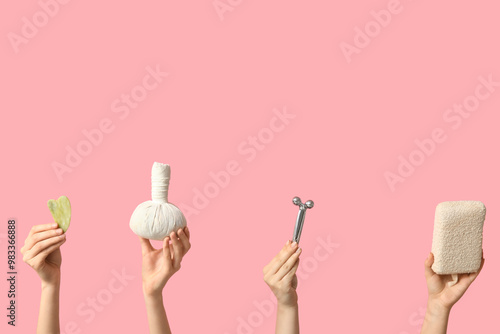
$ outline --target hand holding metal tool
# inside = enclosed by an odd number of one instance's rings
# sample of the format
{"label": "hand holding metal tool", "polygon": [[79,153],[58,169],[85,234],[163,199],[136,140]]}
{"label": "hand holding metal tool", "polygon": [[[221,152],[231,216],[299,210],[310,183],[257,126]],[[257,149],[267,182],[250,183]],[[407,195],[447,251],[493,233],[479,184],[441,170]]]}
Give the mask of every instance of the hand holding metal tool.
{"label": "hand holding metal tool", "polygon": [[293,235],[293,241],[299,243],[300,237],[301,235],[304,222],[306,210],[309,209],[313,208],[314,204],[313,200],[309,200],[305,203],[302,203],[300,198],[298,197],[294,197],[293,199],[293,203],[298,206],[299,206],[299,210],[297,218]]}

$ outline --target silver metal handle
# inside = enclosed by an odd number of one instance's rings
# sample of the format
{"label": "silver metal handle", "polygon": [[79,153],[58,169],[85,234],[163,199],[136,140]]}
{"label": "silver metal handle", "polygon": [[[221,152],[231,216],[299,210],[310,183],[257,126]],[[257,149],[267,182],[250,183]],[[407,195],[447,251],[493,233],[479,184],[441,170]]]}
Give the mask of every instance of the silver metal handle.
{"label": "silver metal handle", "polygon": [[304,223],[306,210],[309,209],[313,208],[314,204],[313,200],[308,200],[306,203],[302,203],[300,198],[298,197],[294,197],[293,200],[293,204],[299,206],[299,211],[298,213],[294,231],[292,241],[299,243]]}

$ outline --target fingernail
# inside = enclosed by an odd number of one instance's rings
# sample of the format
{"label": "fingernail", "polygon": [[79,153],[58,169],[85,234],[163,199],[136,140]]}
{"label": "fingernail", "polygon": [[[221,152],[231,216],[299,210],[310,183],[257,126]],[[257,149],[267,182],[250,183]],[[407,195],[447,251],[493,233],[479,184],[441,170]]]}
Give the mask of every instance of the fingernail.
{"label": "fingernail", "polygon": [[293,250],[296,246],[297,248],[297,242],[294,241],[291,245],[291,247]]}
{"label": "fingernail", "polygon": [[67,237],[65,236],[67,235],[63,234],[59,236],[57,236],[61,239],[65,239]]}
{"label": "fingernail", "polygon": [[181,229],[179,229],[177,234],[179,235],[185,232]]}
{"label": "fingernail", "polygon": [[287,240],[286,244],[284,245],[288,246],[290,244],[290,240]]}
{"label": "fingernail", "polygon": [[296,250],[296,253],[300,254],[302,250],[300,247]]}
{"label": "fingernail", "polygon": [[64,231],[60,228],[56,230],[56,233],[60,234],[61,233]]}
{"label": "fingernail", "polygon": [[189,230],[187,226],[185,228],[185,232],[189,232]]}
{"label": "fingernail", "polygon": [[52,226],[50,227],[54,228],[58,226],[58,224],[56,223],[54,223],[50,225]]}

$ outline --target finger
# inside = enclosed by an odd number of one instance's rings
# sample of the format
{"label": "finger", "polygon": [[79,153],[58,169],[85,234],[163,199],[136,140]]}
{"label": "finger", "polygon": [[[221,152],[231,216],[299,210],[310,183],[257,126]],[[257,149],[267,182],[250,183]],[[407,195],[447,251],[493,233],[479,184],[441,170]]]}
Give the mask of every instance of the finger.
{"label": "finger", "polygon": [[190,239],[190,231],[187,226],[184,228],[184,232],[186,233],[188,239]]}
{"label": "finger", "polygon": [[167,236],[164,240],[163,243],[163,253],[168,270],[172,265],[171,252],[170,237]]}
{"label": "finger", "polygon": [[283,280],[289,277],[293,277],[296,273],[297,272],[300,261],[300,258],[297,258],[297,260],[293,266],[289,271],[283,278],[282,280]]}
{"label": "finger", "polygon": [[151,245],[150,240],[139,236],[140,242],[141,243],[142,255],[143,255],[155,250],[153,246]]}
{"label": "finger", "polygon": [[483,257],[481,263],[479,270],[477,272],[469,274],[470,283],[472,283],[477,277],[480,273],[484,265],[485,261],[485,260]]}
{"label": "finger", "polygon": [[55,229],[52,229],[46,230],[32,234],[31,236],[27,238],[24,247],[25,251],[29,251],[36,243],[47,239],[56,236],[63,234],[63,230],[59,228]]}
{"label": "finger", "polygon": [[282,280],[283,277],[290,272],[290,271],[296,263],[301,252],[301,248],[298,248],[296,252],[291,255],[287,260],[281,267],[275,275],[274,275],[276,280]]}
{"label": "finger", "polygon": [[47,257],[49,255],[56,250],[62,246],[66,241],[66,239],[65,239],[47,248],[42,251],[34,258],[32,259],[35,261],[40,261],[40,262],[44,261]]}
{"label": "finger", "polygon": [[298,284],[298,280],[296,275],[294,275],[292,279],[291,285],[293,289],[297,289]]}
{"label": "finger", "polygon": [[288,241],[278,255],[273,258],[273,259],[269,265],[269,269],[268,273],[272,275],[276,274],[278,271],[283,265],[297,249],[298,247],[297,243],[291,243]]}
{"label": "finger", "polygon": [[184,251],[184,252],[183,256],[191,247],[189,240],[189,238],[183,229],[179,229],[178,233],[181,244],[182,243]]}
{"label": "finger", "polygon": [[[283,247],[277,255],[268,263],[264,266],[263,271],[265,277],[270,271],[278,260],[278,255],[286,249],[290,244],[290,240],[287,240],[287,241]],[[273,273],[271,274],[273,274],[277,271],[273,271]]]}
{"label": "finger", "polygon": [[274,264],[278,262],[285,252],[290,249],[291,245],[291,241],[289,240],[288,240],[287,241],[278,254],[270,261],[268,265],[270,268],[274,266]]}
{"label": "finger", "polygon": [[[47,257],[49,255],[67,241],[64,237],[64,239],[60,239],[56,242],[45,248],[44,248],[39,252],[31,256],[23,261],[30,263],[36,262],[40,263],[44,261]],[[52,239],[58,239],[58,237],[56,237]]]}
{"label": "finger", "polygon": [[183,246],[181,242],[177,237],[174,231],[171,234],[173,249],[174,253],[173,254],[173,265],[175,269],[179,269],[180,267],[181,261],[184,254]]}
{"label": "finger", "polygon": [[[25,244],[24,248],[26,252],[27,251],[33,246],[30,242],[31,238],[38,233],[51,230],[54,230],[58,228],[58,224],[56,223],[48,223],[50,224],[45,224],[35,225],[31,228],[29,233],[26,239],[25,240]],[[26,247],[26,243],[30,243],[30,248]]]}
{"label": "finger", "polygon": [[172,261],[174,256],[174,251],[171,239],[170,242],[169,247],[171,258]]}
{"label": "finger", "polygon": [[297,259],[297,260],[293,266],[287,274],[283,277],[281,281],[285,284],[287,285],[292,283],[295,277],[296,280],[296,272],[298,268],[299,264],[299,259]]}
{"label": "finger", "polygon": [[32,236],[33,234],[51,229],[54,229],[58,227],[58,224],[56,223],[48,223],[50,224],[46,224],[34,225],[31,229],[28,235],[28,238]]}
{"label": "finger", "polygon": [[66,234],[61,234],[63,235],[56,236],[39,242],[34,245],[30,250],[26,252],[26,256],[29,258],[33,258],[46,249],[55,244],[61,241],[66,239]]}
{"label": "finger", "polygon": [[476,275],[476,278],[482,270],[483,267],[485,262],[484,254],[484,250],[482,250],[482,259],[480,267]]}
{"label": "finger", "polygon": [[435,273],[432,269],[432,266],[434,262],[434,256],[432,252],[431,252],[428,257],[425,261],[424,263],[425,269],[425,274],[426,280],[430,279],[431,277],[435,275]]}

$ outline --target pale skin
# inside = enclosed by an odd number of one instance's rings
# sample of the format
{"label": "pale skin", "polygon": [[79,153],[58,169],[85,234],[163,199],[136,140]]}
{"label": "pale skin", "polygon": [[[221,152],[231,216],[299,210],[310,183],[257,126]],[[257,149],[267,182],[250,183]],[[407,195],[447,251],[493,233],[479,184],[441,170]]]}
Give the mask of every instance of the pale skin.
{"label": "pale skin", "polygon": [[301,250],[296,243],[289,240],[277,255],[263,268],[264,280],[271,289],[277,299],[277,315],[275,331],[276,334],[299,334],[298,296],[296,291],[297,285],[297,279],[296,272],[298,268]]}
{"label": "pale skin", "polygon": [[163,302],[163,298],[162,291],[170,277],[180,269],[182,259],[191,247],[189,239],[191,234],[186,226],[184,229],[180,229],[176,232],[172,232],[169,236],[165,238],[161,249],[155,249],[148,240],[139,236],[142,250],[142,282],[150,333],[153,334],[171,334],[170,328]]}
{"label": "pale skin", "polygon": [[423,334],[446,334],[450,312],[453,306],[464,294],[477,277],[482,269],[485,261],[483,256],[480,268],[477,273],[464,274],[458,275],[458,282],[454,285],[450,287],[447,283],[453,280],[451,275],[439,275],[434,272],[431,267],[434,262],[434,255],[430,253],[424,264],[425,268],[425,274],[428,290],[428,297],[427,310],[421,332]]}
{"label": "pale skin", "polygon": [[23,256],[23,261],[32,267],[41,279],[41,296],[39,314],[37,329],[37,334],[60,334],[59,313],[59,299],[61,272],[61,266],[62,258],[60,248],[62,244],[66,241],[66,234],[59,228],[57,223],[34,225],[29,233],[24,245],[21,249]]}

